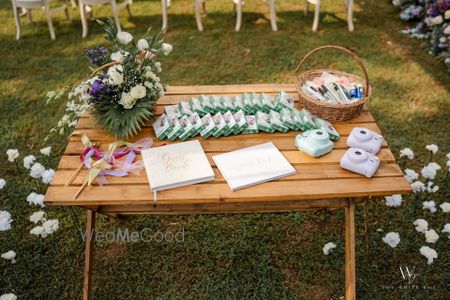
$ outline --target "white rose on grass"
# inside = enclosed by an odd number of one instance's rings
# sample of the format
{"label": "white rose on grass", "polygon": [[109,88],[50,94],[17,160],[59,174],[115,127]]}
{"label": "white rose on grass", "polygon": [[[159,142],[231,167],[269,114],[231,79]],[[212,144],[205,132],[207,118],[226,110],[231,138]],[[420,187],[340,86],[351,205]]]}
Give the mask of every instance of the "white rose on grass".
{"label": "white rose on grass", "polygon": [[123,76],[122,71],[123,69],[121,65],[116,65],[109,68],[107,73],[108,75],[108,82],[112,85],[121,85],[123,82]]}
{"label": "white rose on grass", "polygon": [[419,232],[424,233],[428,230],[428,222],[426,220],[422,219],[416,219],[413,223],[416,227],[415,226],[415,230]]}
{"label": "white rose on grass", "polygon": [[418,179],[419,175],[418,173],[411,169],[405,169],[405,177],[409,183],[412,183],[414,180]]}
{"label": "white rose on grass", "polygon": [[41,226],[35,226],[37,227],[33,227],[30,231],[30,234],[43,237],[43,238],[47,236],[47,234],[45,232],[44,228]]}
{"label": "white rose on grass", "polygon": [[133,39],[133,37],[130,33],[122,31],[117,33],[116,37],[119,41],[121,43],[124,45],[126,45],[130,43]]}
{"label": "white rose on grass", "polygon": [[4,188],[6,185],[6,181],[2,178],[0,178],[0,190]]}
{"label": "white rose on grass", "polygon": [[43,211],[36,211],[38,212],[34,212],[30,217],[29,220],[35,224],[42,221],[46,221],[45,214],[47,214]]}
{"label": "white rose on grass", "polygon": [[33,155],[30,155],[26,156],[23,160],[23,164],[26,169],[30,169],[32,165],[36,159],[37,158]]}
{"label": "white rose on grass", "polygon": [[441,204],[440,205],[441,210],[445,213],[449,213],[450,211],[450,203],[446,202],[445,202]]}
{"label": "white rose on grass", "polygon": [[53,220],[48,220],[43,223],[42,226],[47,234],[51,234],[55,232],[59,229],[59,221],[56,219],[51,219]]}
{"label": "white rose on grass", "polygon": [[27,199],[26,199],[30,206],[31,205],[38,205],[41,207],[45,207],[44,202],[45,196],[41,194],[39,194],[32,192],[27,197]]}
{"label": "white rose on grass", "polygon": [[5,253],[1,254],[1,258],[8,260],[10,260],[12,264],[16,263],[15,256],[16,258],[16,253],[12,250],[9,251]]}
{"label": "white rose on grass", "polygon": [[395,195],[385,197],[386,203],[387,206],[394,207],[400,206],[402,202],[402,196],[399,194],[393,194]]}
{"label": "white rose on grass", "polygon": [[438,146],[434,144],[429,144],[431,145],[427,145],[426,148],[426,149],[434,154],[438,152]]}
{"label": "white rose on grass", "polygon": [[436,212],[437,210],[435,206],[435,202],[433,201],[424,201],[423,204],[423,209],[427,209],[432,213]]}
{"label": "white rose on grass", "polygon": [[438,256],[437,252],[433,249],[427,246],[422,246],[420,249],[420,253],[428,259],[427,264],[430,265],[433,263],[433,260],[438,258]]}
{"label": "white rose on grass", "polygon": [[9,294],[4,294],[0,296],[0,300],[17,300],[17,296],[16,295],[12,293],[7,293]]}
{"label": "white rose on grass", "polygon": [[30,170],[30,176],[37,179],[42,177],[43,173],[44,173],[45,169],[40,163],[34,163]]}
{"label": "white rose on grass", "polygon": [[324,255],[328,255],[332,249],[336,248],[336,244],[333,243],[333,242],[330,242],[326,243],[323,247],[322,252],[323,250]]}
{"label": "white rose on grass", "polygon": [[435,185],[434,186],[432,181],[430,181],[428,182],[427,191],[430,193],[435,193],[439,190],[439,186]]}
{"label": "white rose on grass", "polygon": [[391,247],[394,248],[399,244],[400,240],[400,238],[399,233],[395,232],[388,232],[382,239],[383,241]]}
{"label": "white rose on grass", "polygon": [[46,156],[50,156],[52,147],[50,146],[42,149],[40,149],[40,153]]}
{"label": "white rose on grass", "polygon": [[141,84],[135,86],[130,89],[130,93],[133,98],[138,99],[144,98],[146,95],[146,88]]}
{"label": "white rose on grass", "polygon": [[448,224],[445,224],[443,230],[440,232],[447,233],[449,234],[448,238],[450,239],[450,223],[446,223]]}
{"label": "white rose on grass", "polygon": [[430,168],[432,168],[436,170],[437,171],[441,169],[441,166],[435,162],[430,162],[427,166]]}
{"label": "white rose on grass", "polygon": [[450,161],[450,152],[446,154],[447,157]]}
{"label": "white rose on grass", "polygon": [[55,174],[55,171],[52,169],[47,169],[49,170],[45,170],[42,175],[42,182],[45,184],[50,184]]}
{"label": "white rose on grass", "polygon": [[414,193],[421,192],[425,191],[426,189],[425,183],[424,185],[421,181],[416,181],[412,183],[411,186]]}
{"label": "white rose on grass", "polygon": [[10,162],[14,162],[19,156],[19,151],[16,149],[8,149],[6,152],[6,153],[8,157],[8,161]]}
{"label": "white rose on grass", "polygon": [[11,229],[11,225],[10,225],[12,222],[11,215],[9,212],[5,211],[0,211],[0,231],[7,231]]}
{"label": "white rose on grass", "polygon": [[431,229],[425,232],[425,234],[426,242],[429,243],[437,243],[435,242],[439,239],[439,235],[436,232],[435,230]]}
{"label": "white rose on grass", "polygon": [[163,43],[161,49],[163,53],[163,54],[167,56],[173,49],[173,46],[172,45],[167,43]]}
{"label": "white rose on grass", "polygon": [[427,165],[428,166],[423,167],[421,171],[422,176],[427,179],[432,180],[435,178],[437,172],[435,168]]}
{"label": "white rose on grass", "polygon": [[122,105],[125,109],[132,109],[134,106],[136,102],[136,99],[131,96],[130,93],[127,93],[123,92],[120,100],[118,103]]}
{"label": "white rose on grass", "polygon": [[138,40],[137,46],[140,51],[141,49],[141,51],[149,48],[149,44],[148,44],[147,40],[143,39],[139,39],[141,40]]}
{"label": "white rose on grass", "polygon": [[405,148],[401,150],[400,151],[400,158],[402,157],[406,157],[411,160],[414,158],[414,152],[409,148]]}

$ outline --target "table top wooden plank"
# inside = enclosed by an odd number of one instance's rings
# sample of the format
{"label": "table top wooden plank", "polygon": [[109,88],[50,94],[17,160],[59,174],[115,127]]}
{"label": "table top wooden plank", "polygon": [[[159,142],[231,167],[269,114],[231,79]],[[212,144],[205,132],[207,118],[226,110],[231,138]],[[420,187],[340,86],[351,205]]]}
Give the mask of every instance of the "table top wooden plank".
{"label": "table top wooden plank", "polygon": [[[288,201],[311,201],[319,199],[341,199],[351,197],[365,197],[410,192],[411,188],[405,178],[386,142],[377,156],[381,159],[381,166],[372,180],[339,168],[340,159],[347,149],[346,139],[353,127],[366,127],[381,132],[369,111],[365,107],[358,117],[348,122],[340,122],[333,124],[342,136],[331,153],[319,158],[313,158],[297,150],[294,145],[294,137],[301,132],[292,131],[272,134],[264,133],[204,139],[198,137],[216,175],[216,179],[210,182],[158,192],[158,204],[174,207],[165,212],[176,212],[178,207],[184,206],[211,212],[216,210],[208,207],[229,203],[227,209],[231,211],[263,209],[269,203],[281,203],[271,210],[282,211],[284,201],[289,211]],[[68,188],[63,185],[80,164],[78,156],[83,148],[79,136],[72,136],[58,167],[55,177],[46,195],[45,202],[51,205],[74,205],[86,207],[108,205],[144,205],[150,207],[153,197],[144,171],[139,175],[130,175],[126,177],[108,177],[108,185],[101,187],[95,184],[85,189],[78,199],[72,200],[73,196],[86,177],[87,171],[83,170]],[[297,170],[295,175],[235,192],[231,191],[210,156],[267,142],[273,142],[282,153]],[[232,95],[247,92],[264,92],[273,94],[283,90],[290,93],[298,100],[294,84],[281,85],[275,84],[252,84],[250,85],[215,86],[190,86],[171,87],[166,95],[158,103],[156,114],[162,113],[164,105],[176,103],[200,94]],[[115,138],[97,127],[94,120],[88,116],[82,116],[78,122],[77,131],[86,133],[91,140],[101,142],[100,149],[104,151]],[[155,138],[151,122],[147,122],[143,130],[136,136],[127,140],[134,141],[146,137],[154,138],[155,146],[172,143],[167,140],[159,141]],[[296,203],[297,207],[304,205]]]}

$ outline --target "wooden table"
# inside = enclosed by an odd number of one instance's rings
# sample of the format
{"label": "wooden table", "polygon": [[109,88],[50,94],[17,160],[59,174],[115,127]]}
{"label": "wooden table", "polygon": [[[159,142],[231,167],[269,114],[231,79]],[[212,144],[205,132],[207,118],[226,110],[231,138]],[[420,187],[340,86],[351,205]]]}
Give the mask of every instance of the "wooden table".
{"label": "wooden table", "polygon": [[[150,190],[145,172],[141,172],[141,176],[131,175],[124,177],[108,177],[108,185],[87,187],[75,201],[73,197],[86,177],[86,170],[82,171],[69,187],[63,185],[80,164],[79,157],[83,147],[78,136],[72,136],[62,157],[52,183],[47,192],[45,199],[46,205],[75,206],[87,208],[86,232],[91,232],[95,227],[95,214],[99,213],[114,217],[120,216],[142,214],[168,215],[210,213],[281,212],[334,208],[345,208],[346,300],[356,299],[355,256],[355,205],[373,196],[391,195],[397,193],[408,193],[412,190],[388,147],[385,143],[378,155],[381,161],[381,165],[375,176],[370,179],[344,170],[339,167],[339,160],[347,149],[346,138],[354,126],[365,127],[380,132],[378,127],[369,111],[365,110],[358,117],[350,121],[333,124],[342,136],[332,152],[318,159],[310,157],[299,151],[294,146],[295,132],[269,134],[265,133],[204,139],[199,139],[208,157],[216,175],[216,179],[211,182],[158,192],[158,205],[153,207],[153,196]],[[258,144],[272,141],[297,170],[296,174],[282,179],[234,192],[230,189],[211,158],[212,155]],[[165,105],[174,104],[201,94],[230,95],[252,92],[274,94],[283,89],[298,99],[294,84],[253,84],[248,85],[186,86],[171,87],[167,94],[160,100],[156,110],[157,115],[162,113]],[[99,130],[92,119],[87,116],[82,116],[76,130],[86,133],[92,141],[99,141],[103,150],[113,141],[113,137]],[[84,286],[83,297],[89,299],[91,286],[93,241],[87,233],[85,260]],[[133,140],[151,136],[157,144],[165,143],[156,140],[150,123]]]}

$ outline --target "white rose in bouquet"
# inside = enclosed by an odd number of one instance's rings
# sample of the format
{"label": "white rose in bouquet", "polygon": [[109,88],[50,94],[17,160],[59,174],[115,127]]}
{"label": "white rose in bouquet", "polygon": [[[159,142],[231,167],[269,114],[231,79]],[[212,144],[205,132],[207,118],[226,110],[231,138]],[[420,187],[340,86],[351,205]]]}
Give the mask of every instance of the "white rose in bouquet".
{"label": "white rose in bouquet", "polygon": [[109,68],[107,74],[109,75],[108,80],[108,82],[112,85],[121,85],[123,82],[123,75],[122,73],[123,69],[121,65],[116,65]]}
{"label": "white rose in bouquet", "polygon": [[133,37],[130,33],[122,31],[116,34],[118,35],[116,36],[120,43],[124,44],[122,45],[126,45],[128,44],[132,41]]}
{"label": "white rose in bouquet", "polygon": [[141,50],[141,51],[149,48],[149,44],[148,44],[147,40],[144,39],[140,39],[137,44],[138,49]]}
{"label": "white rose in bouquet", "polygon": [[136,102],[136,99],[131,96],[130,93],[127,93],[123,92],[122,95],[121,100],[118,102],[126,109],[132,109],[134,106]]}
{"label": "white rose in bouquet", "polygon": [[162,49],[163,54],[167,56],[173,49],[173,46],[172,45],[167,43],[163,43],[162,46],[161,51]]}
{"label": "white rose in bouquet", "polygon": [[112,53],[110,57],[111,59],[112,60],[117,62],[122,63],[126,60],[125,59],[129,54],[128,52],[124,51],[119,51]]}
{"label": "white rose in bouquet", "polygon": [[143,85],[139,84],[140,85],[137,85],[132,88],[131,87],[130,93],[133,98],[138,99],[144,98],[146,95],[146,89]]}

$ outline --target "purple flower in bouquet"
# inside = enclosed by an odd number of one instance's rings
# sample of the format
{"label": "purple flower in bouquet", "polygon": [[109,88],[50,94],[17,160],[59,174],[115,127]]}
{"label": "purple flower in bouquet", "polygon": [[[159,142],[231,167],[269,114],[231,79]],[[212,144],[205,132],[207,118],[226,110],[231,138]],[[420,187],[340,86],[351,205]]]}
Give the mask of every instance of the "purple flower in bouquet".
{"label": "purple flower in bouquet", "polygon": [[445,14],[446,10],[447,10],[450,8],[450,4],[449,0],[438,0],[431,4],[427,11],[428,16],[435,17]]}
{"label": "purple flower in bouquet", "polygon": [[100,66],[100,65],[104,64],[105,56],[105,55],[107,52],[106,48],[102,47],[100,47],[93,49],[89,49],[86,51],[86,55],[92,65]]}
{"label": "purple flower in bouquet", "polygon": [[91,96],[90,100],[93,104],[93,102],[97,102],[104,98],[104,97],[109,95],[111,92],[111,88],[105,79],[107,79],[109,75],[105,74],[102,79],[97,78],[92,82],[91,87],[89,91],[89,95]]}

